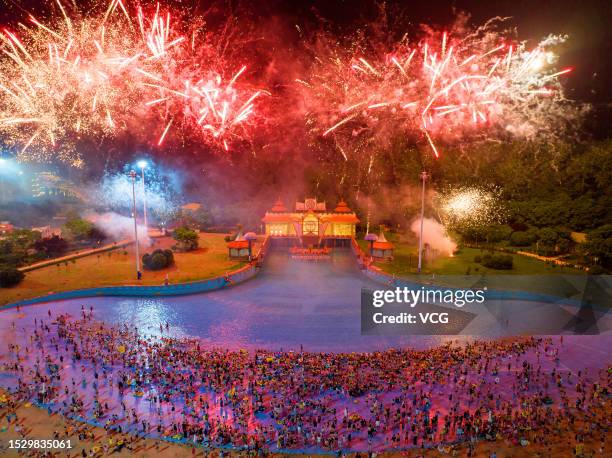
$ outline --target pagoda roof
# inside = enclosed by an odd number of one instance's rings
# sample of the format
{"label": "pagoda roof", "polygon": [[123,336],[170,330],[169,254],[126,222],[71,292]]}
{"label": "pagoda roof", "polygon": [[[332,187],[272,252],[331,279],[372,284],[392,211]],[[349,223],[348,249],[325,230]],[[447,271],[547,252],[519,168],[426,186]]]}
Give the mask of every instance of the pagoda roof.
{"label": "pagoda roof", "polygon": [[339,213],[350,213],[351,211],[351,209],[350,209],[345,201],[341,200],[338,204],[336,208],[335,207],[334,212]]}
{"label": "pagoda roof", "polygon": [[387,241],[384,235],[384,232],[381,230],[380,234],[377,241],[374,241],[372,245],[373,249],[386,250],[392,249],[395,247],[394,246],[391,242]]}
{"label": "pagoda roof", "polygon": [[244,248],[248,248],[249,244],[250,243],[246,240],[235,240],[227,243],[227,247],[230,248],[235,248],[239,249]]}
{"label": "pagoda roof", "polygon": [[249,244],[248,240],[244,237],[242,231],[240,231],[234,240],[227,243],[227,247],[230,248],[248,248]]}
{"label": "pagoda roof", "polygon": [[275,203],[271,209],[271,212],[278,213],[288,212],[287,211],[287,209],[283,203],[280,198],[275,202]]}

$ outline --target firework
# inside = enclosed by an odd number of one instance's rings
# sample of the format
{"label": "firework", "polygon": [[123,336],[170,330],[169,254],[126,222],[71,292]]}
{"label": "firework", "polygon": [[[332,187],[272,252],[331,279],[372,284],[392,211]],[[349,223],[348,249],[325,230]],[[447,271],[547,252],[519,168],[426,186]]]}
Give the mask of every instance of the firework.
{"label": "firework", "polygon": [[479,227],[503,222],[505,216],[505,212],[498,196],[500,191],[496,189],[488,190],[478,187],[461,187],[457,188],[451,188],[438,194],[435,199],[440,218],[445,226],[452,229],[461,228],[468,228]]}
{"label": "firework", "polygon": [[252,126],[252,120],[256,100],[263,94],[268,94],[268,91],[237,88],[237,81],[241,74],[246,71],[246,66],[242,66],[229,81],[225,82],[220,74],[212,73],[194,82],[189,79],[183,80],[183,88],[173,88],[172,81],[149,86],[157,90],[149,97],[155,97],[145,104],[150,107],[161,108],[160,113],[166,119],[171,112],[171,117],[161,135],[158,141],[158,146],[162,144],[175,118],[182,119],[182,125],[196,132],[210,144],[216,144],[229,152],[229,143],[236,139],[241,139],[248,134],[248,126]]}
{"label": "firework", "polygon": [[[134,187],[137,202],[145,202],[145,197],[142,191],[146,192],[146,198],[147,212],[160,222],[165,223],[171,215],[175,214],[179,207],[178,203],[181,187],[181,182],[177,174],[162,169],[158,166],[148,167],[146,174],[146,190],[143,190],[141,181]],[[102,203],[105,209],[125,214],[130,214],[132,207],[132,180],[128,174],[132,166],[128,165],[121,172],[105,174],[101,183],[92,190],[89,194],[97,196],[96,204]],[[136,180],[141,180],[140,174],[137,174]]]}
{"label": "firework", "polygon": [[[158,147],[163,144],[171,129],[176,127],[194,134],[209,144],[228,151],[231,142],[248,138],[252,129],[256,123],[255,105],[260,97],[268,92],[242,83],[241,77],[249,73],[246,65],[237,66],[230,60],[225,60],[216,54],[216,47],[209,42],[197,43],[195,37],[199,27],[196,23],[190,32],[191,40],[173,30],[170,14],[161,15],[158,7],[152,19],[148,21],[139,9],[138,20],[142,38],[146,43],[150,53],[149,59],[162,61],[162,69],[149,76],[153,80],[143,83],[147,90],[145,105],[150,113],[155,114],[157,118],[163,121],[163,126],[157,142]],[[200,62],[208,62],[209,66],[203,69]]]}
{"label": "firework", "polygon": [[574,113],[565,106],[560,81],[571,69],[556,69],[553,48],[566,39],[560,36],[550,36],[530,50],[525,43],[511,41],[505,32],[494,32],[493,20],[476,30],[469,30],[461,20],[448,32],[436,32],[429,30],[426,37],[415,43],[405,40],[390,49],[376,43],[355,41],[346,49],[329,40],[320,40],[315,55],[313,70],[308,80],[297,80],[304,92],[308,114],[316,134],[325,137],[342,136],[346,137],[367,136],[384,143],[398,134],[412,137],[429,145],[435,157],[439,155],[438,141],[450,142],[486,138],[496,135],[513,135],[529,138],[558,130],[559,120],[566,121]]}
{"label": "firework", "polygon": [[[133,14],[121,0],[112,0],[105,9],[86,17],[80,15],[70,16],[62,4],[56,0],[61,14],[47,24],[31,16],[18,32],[4,29],[0,35],[3,55],[0,65],[0,129],[20,153],[20,158],[26,160],[59,159],[77,165],[83,161],[77,153],[76,142],[82,138],[93,139],[116,135],[130,130],[138,123],[159,121],[159,126],[146,129],[148,136],[157,129],[158,136],[154,141],[160,146],[171,134],[171,128],[196,129],[203,133],[202,139],[229,149],[229,142],[243,137],[254,114],[256,100],[266,91],[244,90],[236,81],[247,69],[243,66],[225,82],[222,77],[230,65],[208,51],[215,49],[214,42],[196,46],[195,33],[200,23],[194,20],[184,33],[175,30],[170,12],[162,12],[159,3],[149,18],[140,7]],[[201,49],[207,49],[206,59],[202,59]],[[211,64],[209,69],[201,65],[202,60]],[[190,32],[193,40],[185,39]]]}
{"label": "firework", "polygon": [[[82,18],[71,20],[59,2],[62,16],[47,26],[32,15],[19,34],[5,29],[0,36],[5,57],[0,71],[0,127],[19,149],[22,158],[41,159],[53,157],[63,160],[79,161],[73,140],[85,136],[106,135],[115,130],[125,115],[137,101],[137,91],[133,76],[141,58],[132,36],[121,27],[121,21],[113,22],[98,18]],[[109,6],[110,11],[116,2]]]}

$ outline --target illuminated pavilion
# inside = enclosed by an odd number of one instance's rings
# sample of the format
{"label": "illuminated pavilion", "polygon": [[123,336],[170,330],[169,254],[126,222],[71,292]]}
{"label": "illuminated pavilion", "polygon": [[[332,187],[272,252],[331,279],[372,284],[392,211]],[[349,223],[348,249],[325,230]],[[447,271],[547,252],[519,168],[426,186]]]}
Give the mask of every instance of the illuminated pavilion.
{"label": "illuminated pavilion", "polygon": [[289,211],[279,198],[274,205],[265,215],[262,220],[265,225],[265,233],[273,239],[279,240],[286,240],[289,245],[315,246],[348,245],[350,239],[355,237],[356,231],[356,225],[359,221],[355,213],[348,206],[346,202],[342,201],[332,210],[328,210],[324,201],[320,202],[313,198],[306,198],[304,202],[296,202],[293,210]]}

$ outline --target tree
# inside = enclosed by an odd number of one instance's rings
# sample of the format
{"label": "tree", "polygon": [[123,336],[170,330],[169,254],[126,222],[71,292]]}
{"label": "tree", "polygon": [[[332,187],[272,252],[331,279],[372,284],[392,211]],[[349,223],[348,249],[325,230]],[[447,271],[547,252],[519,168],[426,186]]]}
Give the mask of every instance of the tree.
{"label": "tree", "polygon": [[173,238],[177,241],[179,249],[185,251],[189,251],[194,250],[198,248],[198,243],[199,237],[197,232],[187,227],[181,227],[174,230],[173,234]]}
{"label": "tree", "polygon": [[485,227],[485,238],[488,243],[497,243],[508,240],[512,231],[510,227],[506,225],[493,225]]}
{"label": "tree", "polygon": [[539,249],[545,253],[549,254],[553,252],[558,239],[559,238],[557,233],[553,228],[546,227],[539,230],[538,234],[539,238]]}
{"label": "tree", "polygon": [[511,234],[510,243],[512,246],[523,247],[531,245],[534,241],[534,240],[531,234],[525,231],[517,231]]}
{"label": "tree", "polygon": [[96,242],[98,243],[103,241],[107,238],[107,234],[97,227],[93,226],[88,235],[88,237],[92,242]]}
{"label": "tree", "polygon": [[482,264],[486,267],[493,269],[500,270],[509,270],[513,268],[513,258],[511,255],[497,254],[491,255],[487,255],[483,256],[482,260]]}
{"label": "tree", "polygon": [[46,258],[52,258],[60,256],[64,254],[68,249],[68,243],[62,238],[54,234],[52,237],[44,239],[39,240],[34,243],[34,248],[38,251],[45,254]]}
{"label": "tree", "polygon": [[0,241],[0,265],[15,267],[23,265],[30,261],[31,256],[29,252],[35,242],[40,239],[40,232],[23,229],[19,229],[14,231]]}
{"label": "tree", "polygon": [[596,263],[608,268],[612,267],[612,224],[607,224],[588,233],[587,238],[582,247],[585,253],[592,258]]}
{"label": "tree", "polygon": [[210,212],[203,208],[199,208],[193,211],[181,211],[180,217],[181,223],[184,227],[189,227],[198,229],[203,230],[210,226],[212,218]]}
{"label": "tree", "polygon": [[161,250],[159,249],[150,254],[145,254],[142,258],[143,266],[148,270],[160,270],[172,264],[174,260],[173,256],[173,252],[170,250]]}
{"label": "tree", "polygon": [[76,241],[80,241],[89,239],[91,234],[94,227],[92,223],[89,221],[79,217],[75,217],[67,221],[63,228],[63,231],[68,239]]}
{"label": "tree", "polygon": [[23,272],[20,271],[15,268],[6,268],[0,271],[0,287],[6,288],[14,286],[18,284],[22,281],[25,276]]}
{"label": "tree", "polygon": [[8,239],[14,243],[25,249],[31,247],[34,242],[40,239],[41,235],[40,232],[27,229],[17,229],[9,235]]}

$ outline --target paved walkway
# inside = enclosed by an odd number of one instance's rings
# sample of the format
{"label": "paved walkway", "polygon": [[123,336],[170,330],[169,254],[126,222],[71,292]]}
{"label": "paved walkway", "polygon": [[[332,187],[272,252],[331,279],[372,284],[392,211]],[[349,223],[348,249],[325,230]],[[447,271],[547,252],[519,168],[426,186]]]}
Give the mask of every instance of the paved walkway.
{"label": "paved walkway", "polygon": [[101,253],[127,246],[133,243],[134,240],[128,239],[118,241],[93,249],[89,249],[77,251],[61,257],[46,260],[35,263],[19,268],[20,271],[25,272],[53,265],[67,261],[84,257],[99,253]]}

